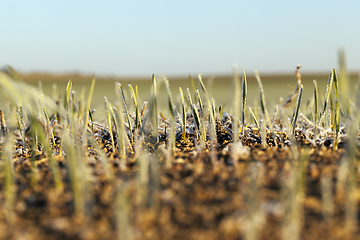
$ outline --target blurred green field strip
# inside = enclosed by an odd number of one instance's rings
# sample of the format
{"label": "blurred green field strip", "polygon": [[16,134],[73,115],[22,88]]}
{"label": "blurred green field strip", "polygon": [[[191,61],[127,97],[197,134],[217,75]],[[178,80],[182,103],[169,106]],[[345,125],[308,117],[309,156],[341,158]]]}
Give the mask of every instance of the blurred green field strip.
{"label": "blurred green field strip", "polygon": [[[118,81],[124,86],[130,84],[138,86],[139,96],[139,104],[141,108],[144,101],[147,101],[152,84],[151,75],[148,79],[144,78],[97,78],[91,108],[97,110],[94,116],[97,120],[101,120],[105,119],[105,114],[103,108],[103,104],[104,96],[106,96],[109,102],[114,103],[116,98],[115,91],[115,82]],[[64,90],[68,80],[71,79],[73,84],[72,88],[78,95],[84,89],[87,94],[91,84],[92,76],[72,75],[48,75],[30,75],[22,76],[24,80],[36,88],[39,88],[39,81],[41,81],[41,86],[44,94],[56,98],[64,98]],[[271,74],[260,75],[262,80],[268,108],[270,109],[277,103],[279,103],[280,96],[285,100],[294,90],[296,86],[296,79],[295,74]],[[204,76],[203,79],[210,95],[214,97],[216,104],[224,106],[226,111],[231,105],[232,88],[231,83],[232,76],[228,75],[220,75],[218,76]],[[302,82],[304,86],[303,99],[310,99],[313,95],[313,80],[316,79],[318,83],[320,93],[324,93],[326,84],[328,77],[328,73],[322,74],[302,74]],[[175,104],[180,104],[180,99],[178,92],[179,87],[192,89],[189,77],[168,77],[171,89],[172,95],[176,96],[174,100]],[[258,99],[258,86],[254,75],[247,75],[248,89],[247,102],[251,104]],[[158,94],[160,111],[167,108],[167,96],[164,84],[160,84]],[[352,87],[358,79],[358,74],[351,74],[350,77]],[[4,108],[5,97],[1,92],[0,97],[0,108]],[[126,98],[130,100],[129,92],[125,90]],[[351,88],[351,95],[355,94],[355,88]],[[199,88],[197,81],[195,81],[196,88]],[[56,85],[56,91],[54,94],[54,85]],[[169,115],[165,110],[164,114]],[[131,113],[135,109],[130,109]]]}

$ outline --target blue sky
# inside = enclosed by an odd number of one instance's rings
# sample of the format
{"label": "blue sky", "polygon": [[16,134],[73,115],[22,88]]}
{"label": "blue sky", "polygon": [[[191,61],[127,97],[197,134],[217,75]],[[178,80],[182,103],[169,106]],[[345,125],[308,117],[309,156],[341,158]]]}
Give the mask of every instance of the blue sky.
{"label": "blue sky", "polygon": [[327,71],[337,66],[337,52],[340,47],[345,48],[349,71],[360,71],[360,1],[185,1],[40,1],[18,1],[14,0],[2,5],[0,9],[0,67],[8,64],[21,71],[42,71],[59,73],[74,71],[102,75],[133,76],[149,76],[153,73],[171,75],[231,73],[233,63],[244,66],[248,73],[257,68],[260,73],[293,72],[299,62],[303,67],[302,72]]}

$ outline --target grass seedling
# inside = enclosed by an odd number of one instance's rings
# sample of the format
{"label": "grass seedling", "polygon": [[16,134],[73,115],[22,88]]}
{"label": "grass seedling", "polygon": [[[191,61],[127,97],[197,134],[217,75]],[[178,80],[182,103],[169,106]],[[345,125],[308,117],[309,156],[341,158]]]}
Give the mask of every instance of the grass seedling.
{"label": "grass seedling", "polygon": [[193,114],[196,126],[199,134],[200,144],[202,146],[204,146],[205,145],[206,137],[204,132],[203,131],[201,120],[199,116],[198,110],[195,104],[193,104],[192,109],[193,110]]}
{"label": "grass seedling", "polygon": [[91,110],[90,110],[92,98],[94,90],[96,80],[95,77],[93,77],[90,88],[88,97],[86,106],[85,107],[85,113],[84,117],[85,115],[84,124],[84,131],[85,133],[87,128],[88,122],[89,114],[91,114]]}
{"label": "grass seedling", "polygon": [[198,101],[200,114],[202,117],[204,114],[203,115],[204,107],[200,94],[199,90],[197,88],[196,93],[196,97]]}
{"label": "grass seedling", "polygon": [[114,169],[113,171],[112,165],[109,160],[109,159],[106,154],[100,146],[95,140],[90,137],[89,136],[88,140],[91,146],[95,149],[98,156],[99,161],[100,161],[104,169],[105,173],[107,179],[112,183],[114,182],[115,178]]}
{"label": "grass seedling", "polygon": [[137,86],[135,86],[136,91],[135,92],[131,84],[128,85],[130,93],[130,94],[134,104],[135,110],[135,125],[136,129],[139,129],[141,124],[140,117],[140,113],[138,99]]}
{"label": "grass seedling", "polygon": [[196,93],[196,89],[193,79],[191,75],[189,75],[189,78],[191,83],[191,87],[194,94],[194,96],[195,102],[199,102],[198,101]]}
{"label": "grass seedling", "polygon": [[242,86],[242,109],[241,113],[242,131],[242,135],[244,135],[245,125],[245,111],[246,107],[247,89],[247,85],[246,74],[244,68],[242,68],[243,73]]}
{"label": "grass seedling", "polygon": [[191,109],[192,112],[192,108],[193,104],[190,92],[189,88],[186,89],[187,93],[187,98],[189,106]]}
{"label": "grass seedling", "polygon": [[264,133],[263,134],[265,138],[265,139],[261,138],[263,148],[264,146],[265,148],[267,144],[266,142],[266,132],[265,123],[267,122],[269,126],[272,137],[274,141],[275,146],[277,146],[276,136],[268,113],[266,108],[265,101],[265,96],[262,83],[259,75],[257,71],[255,71],[255,76],[257,80],[259,87],[259,92],[260,108],[262,113],[263,123],[264,127],[260,126],[260,130],[263,128]]}
{"label": "grass seedling", "polygon": [[52,140],[53,146],[55,146],[55,144],[56,146],[54,133],[51,128],[51,124],[50,120],[46,111],[44,96],[42,93],[42,103],[44,116],[45,120],[44,123],[46,123],[45,127],[48,135],[50,135],[50,136]]}
{"label": "grass seedling", "polygon": [[183,134],[182,134],[183,136],[183,140],[185,140],[186,136],[186,117],[185,102],[183,92],[181,87],[179,87],[179,92],[181,101],[182,115],[182,122]]}
{"label": "grass seedling", "polygon": [[22,104],[18,104],[17,109],[18,124],[19,126],[20,132],[22,139],[23,150],[27,149],[26,148],[25,130],[24,116]]}
{"label": "grass seedling", "polygon": [[299,92],[298,97],[295,108],[293,114],[290,126],[291,130],[291,132],[294,136],[295,132],[295,129],[297,120],[299,113],[300,106],[302,97],[303,89],[303,85],[301,84]]}
{"label": "grass seedling", "polygon": [[[204,96],[205,96],[206,101],[206,105],[208,109],[209,119],[209,127],[210,127],[209,131],[209,135],[213,136],[210,138],[212,142],[212,146],[216,146],[217,145],[216,132],[216,127],[214,111],[213,112],[212,104],[207,91],[203,82],[201,74],[200,73],[198,77],[199,79],[200,87]],[[205,121],[203,121],[204,126],[205,125]],[[204,115],[205,117],[205,114]]]}
{"label": "grass seedling", "polygon": [[240,106],[240,97],[241,93],[240,80],[238,72],[237,66],[235,63],[233,66],[233,78],[232,80],[233,96],[232,108],[233,112],[233,142],[236,143],[239,141],[239,125],[238,127],[239,118],[240,112],[239,114]]}
{"label": "grass seedling", "polygon": [[119,91],[121,94],[123,104],[125,112],[127,118],[127,122],[129,127],[130,136],[131,144],[133,143],[133,134],[131,121],[129,115],[128,109],[127,107],[126,100],[123,90],[121,83],[119,83]]}
{"label": "grass seedling", "polygon": [[69,107],[70,101],[70,97],[72,85],[72,81],[70,80],[69,80],[66,88],[65,99],[64,103],[65,103],[64,107],[66,110],[67,114],[68,114],[70,106]]}
{"label": "grass seedling", "polygon": [[154,112],[155,126],[156,141],[159,142],[159,133],[158,128],[159,124],[158,119],[158,115],[157,98],[157,82],[154,74],[152,75],[153,87],[153,99],[154,103],[153,110],[149,110],[152,112]]}
{"label": "grass seedling", "polygon": [[339,89],[339,83],[337,75],[335,69],[333,69],[332,72],[333,72],[334,86],[336,98],[335,109],[335,137],[333,146],[333,150],[336,151],[338,148],[339,139],[340,127],[340,108]]}
{"label": "grass seedling", "polygon": [[6,136],[8,132],[8,128],[7,128],[4,116],[2,110],[0,110],[0,135],[1,137]]}
{"label": "grass seedling", "polygon": [[254,122],[258,129],[260,129],[260,126],[258,121],[251,107],[247,108],[249,109],[250,114],[252,117]]}
{"label": "grass seedling", "polygon": [[105,107],[106,118],[108,122],[109,130],[109,132],[111,139],[113,154],[115,153],[115,143],[112,128],[112,116],[111,111],[112,113],[112,107],[110,103],[108,101],[106,97],[104,97]]}
{"label": "grass seedling", "polygon": [[317,132],[318,116],[318,92],[317,81],[315,80],[313,80],[314,86],[314,139],[316,143],[317,136]]}
{"label": "grass seedling", "polygon": [[52,172],[56,189],[60,193],[63,191],[64,187],[61,177],[58,164],[54,158],[53,157],[53,152],[51,148],[49,143],[50,141],[47,136],[50,136],[44,134],[43,127],[41,123],[36,118],[32,116],[31,121],[31,129],[33,133],[33,136],[38,136],[39,140],[43,144],[45,152],[46,153],[50,168]]}
{"label": "grass seedling", "polygon": [[331,71],[331,72],[328,79],[326,90],[324,102],[323,107],[323,109],[320,115],[319,122],[321,124],[323,119],[325,116],[326,112],[328,108],[328,106],[330,95],[332,89],[333,79],[333,71]]}
{"label": "grass seedling", "polygon": [[172,98],[172,96],[169,83],[167,78],[164,75],[163,78],[168,96],[168,100],[170,116],[170,123],[171,127],[170,132],[170,148],[173,152],[175,149],[176,138],[175,133],[175,115],[176,115]]}
{"label": "grass seedling", "polygon": [[[121,160],[125,160],[126,156],[126,147],[125,142],[127,142],[132,152],[133,152],[132,147],[129,141],[129,138],[127,137],[124,125],[123,109],[121,103],[120,104],[121,98],[120,93],[121,92],[117,91],[116,92],[118,98],[117,105],[117,110],[113,112],[115,119],[117,123],[116,125],[118,149],[119,155]],[[119,83],[115,83],[116,87],[120,84]]]}
{"label": "grass seedling", "polygon": [[202,76],[199,73],[198,77],[201,90],[206,99],[206,105],[208,109],[209,119],[209,128],[210,144],[211,142],[210,148],[210,152],[213,169],[213,173],[216,174],[218,173],[218,165],[216,156],[217,140],[217,135],[216,128],[215,117],[210,99],[208,93],[202,80]]}

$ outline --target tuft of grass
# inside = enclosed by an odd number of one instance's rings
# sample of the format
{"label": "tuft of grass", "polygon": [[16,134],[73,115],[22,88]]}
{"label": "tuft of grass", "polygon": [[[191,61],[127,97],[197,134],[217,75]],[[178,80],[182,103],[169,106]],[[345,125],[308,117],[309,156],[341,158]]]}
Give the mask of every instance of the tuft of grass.
{"label": "tuft of grass", "polygon": [[31,119],[31,129],[33,133],[33,136],[37,136],[42,144],[43,144],[46,155],[53,175],[55,186],[57,190],[59,193],[63,192],[64,186],[57,161],[53,158],[53,153],[49,143],[50,139],[47,136],[49,135],[45,135],[43,129],[44,127],[39,120],[32,116]]}

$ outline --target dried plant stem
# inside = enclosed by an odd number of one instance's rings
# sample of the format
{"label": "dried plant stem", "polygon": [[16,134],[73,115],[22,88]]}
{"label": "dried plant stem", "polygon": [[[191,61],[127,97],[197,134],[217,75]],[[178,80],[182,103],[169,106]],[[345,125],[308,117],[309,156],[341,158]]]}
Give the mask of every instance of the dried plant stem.
{"label": "dried plant stem", "polygon": [[295,90],[293,94],[284,102],[283,107],[283,108],[287,108],[291,106],[291,103],[292,101],[295,97],[298,92],[299,92],[301,84],[301,78],[300,71],[301,65],[298,65],[295,73],[297,81],[297,85]]}

